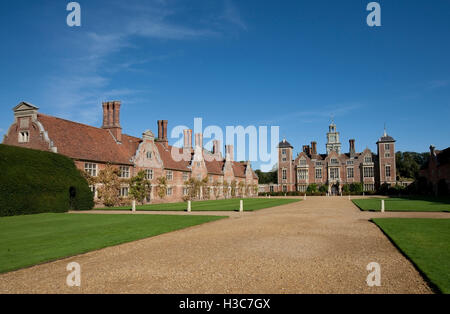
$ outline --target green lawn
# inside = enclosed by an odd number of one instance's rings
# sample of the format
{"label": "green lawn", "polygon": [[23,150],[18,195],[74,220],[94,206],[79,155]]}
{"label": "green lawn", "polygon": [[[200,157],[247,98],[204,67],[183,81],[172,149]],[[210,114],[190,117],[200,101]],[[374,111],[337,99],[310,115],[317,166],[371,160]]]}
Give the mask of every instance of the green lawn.
{"label": "green lawn", "polygon": [[[385,211],[400,211],[423,212],[439,212],[450,211],[450,199],[426,198],[419,199],[401,198],[385,198]],[[381,211],[381,199],[370,198],[372,199],[357,199],[353,200],[354,204],[364,211]]]}
{"label": "green lawn", "polygon": [[[239,210],[240,199],[234,199],[219,200],[197,201],[193,201],[191,204],[192,211],[234,211]],[[244,211],[252,211],[288,204],[299,201],[299,199],[261,198],[250,198],[248,199],[243,199],[244,203]],[[137,210],[148,211],[183,211],[187,209],[187,202],[180,202],[178,203],[165,203],[159,204],[139,205],[135,206]],[[104,210],[131,210],[131,206],[124,207],[102,208]]]}
{"label": "green lawn", "polygon": [[225,217],[216,216],[152,215],[111,215],[79,214],[38,214],[34,215],[7,217],[0,218],[0,273],[9,271],[41,263],[131,241],[158,235],[164,233],[220,219]]}
{"label": "green lawn", "polygon": [[442,292],[448,294],[450,293],[450,219],[421,219],[393,218],[373,219],[373,221],[383,230],[405,255],[407,255],[423,274]]}

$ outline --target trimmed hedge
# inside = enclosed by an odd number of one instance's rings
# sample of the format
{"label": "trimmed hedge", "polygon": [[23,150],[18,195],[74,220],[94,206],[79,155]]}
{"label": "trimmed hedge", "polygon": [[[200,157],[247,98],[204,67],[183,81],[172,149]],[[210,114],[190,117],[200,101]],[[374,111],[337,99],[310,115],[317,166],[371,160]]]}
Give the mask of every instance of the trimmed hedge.
{"label": "trimmed hedge", "polygon": [[0,176],[0,216],[9,216],[50,212],[60,213],[70,210],[88,210],[94,207],[93,196],[88,184],[74,164],[72,160],[60,154],[5,145],[0,145],[0,168],[2,172]]}

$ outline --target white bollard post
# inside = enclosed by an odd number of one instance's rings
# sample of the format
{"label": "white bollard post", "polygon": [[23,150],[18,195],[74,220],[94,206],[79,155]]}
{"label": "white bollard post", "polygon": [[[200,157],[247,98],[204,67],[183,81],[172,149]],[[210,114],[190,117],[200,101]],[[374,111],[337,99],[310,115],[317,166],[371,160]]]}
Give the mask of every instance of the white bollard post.
{"label": "white bollard post", "polygon": [[240,200],[240,210],[238,211],[243,212],[244,211],[243,202],[243,200]]}
{"label": "white bollard post", "polygon": [[304,195],[304,200],[306,200],[307,199],[306,192]]}
{"label": "white bollard post", "polygon": [[191,212],[191,202],[192,201],[188,200],[188,204],[187,211],[190,212]]}
{"label": "white bollard post", "polygon": [[351,199],[351,195],[349,193],[348,198],[350,201]]}
{"label": "white bollard post", "polygon": [[385,202],[384,198],[381,202],[381,212],[384,213],[385,211]]}
{"label": "white bollard post", "polygon": [[132,202],[132,212],[135,213],[136,211],[136,202],[134,199]]}

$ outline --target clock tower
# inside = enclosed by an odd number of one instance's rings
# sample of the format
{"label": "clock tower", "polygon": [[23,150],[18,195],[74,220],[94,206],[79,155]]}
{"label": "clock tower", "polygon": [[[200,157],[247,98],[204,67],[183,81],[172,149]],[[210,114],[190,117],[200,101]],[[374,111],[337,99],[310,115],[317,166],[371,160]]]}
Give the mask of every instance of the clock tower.
{"label": "clock tower", "polygon": [[341,154],[341,149],[340,136],[339,132],[337,132],[336,126],[334,122],[332,122],[329,127],[329,131],[327,134],[327,142],[326,147],[327,155],[331,153],[330,152],[334,151],[338,153],[339,154]]}

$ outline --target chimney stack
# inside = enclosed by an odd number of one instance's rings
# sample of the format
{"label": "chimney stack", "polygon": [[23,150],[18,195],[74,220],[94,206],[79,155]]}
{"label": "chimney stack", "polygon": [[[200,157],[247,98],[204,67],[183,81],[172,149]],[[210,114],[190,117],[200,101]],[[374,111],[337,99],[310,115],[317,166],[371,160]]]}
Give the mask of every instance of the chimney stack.
{"label": "chimney stack", "polygon": [[304,152],[308,155],[310,155],[310,149],[309,145],[303,145],[303,152]]}
{"label": "chimney stack", "polygon": [[198,147],[203,148],[203,134],[201,133],[196,133],[195,136],[195,145],[196,149]]}
{"label": "chimney stack", "polygon": [[103,123],[102,128],[110,130],[117,142],[121,142],[122,138],[122,130],[120,124],[120,113],[121,101],[113,101],[111,102],[103,102],[102,107],[103,105]]}
{"label": "chimney stack", "polygon": [[166,147],[168,143],[167,134],[167,129],[168,121],[166,120],[158,120],[158,141],[163,143]]}
{"label": "chimney stack", "polygon": [[312,143],[311,141],[311,155],[317,155],[317,142],[313,141]]}
{"label": "chimney stack", "polygon": [[218,140],[214,140],[213,143],[213,151],[212,153],[216,155],[216,154],[220,154],[221,153],[220,148],[220,141]]}
{"label": "chimney stack", "polygon": [[189,150],[192,149],[192,130],[188,129],[186,129],[183,131],[184,135],[184,148]]}
{"label": "chimney stack", "polygon": [[233,161],[234,161],[234,149],[233,145],[227,145],[225,146],[226,152],[226,160]]}
{"label": "chimney stack", "polygon": [[349,148],[350,157],[354,157],[356,153],[355,148],[355,141],[354,139],[350,139],[349,141],[349,145],[350,149]]}

